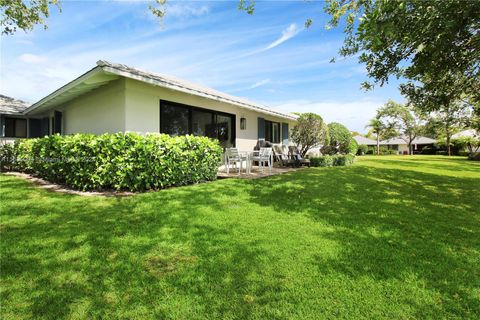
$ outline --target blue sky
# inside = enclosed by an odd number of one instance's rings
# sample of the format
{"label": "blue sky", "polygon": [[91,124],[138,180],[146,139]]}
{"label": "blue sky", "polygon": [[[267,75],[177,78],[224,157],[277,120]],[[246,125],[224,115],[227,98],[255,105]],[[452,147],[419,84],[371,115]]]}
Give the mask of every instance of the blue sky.
{"label": "blue sky", "polygon": [[[342,30],[325,30],[324,26],[328,18],[322,11],[323,1],[274,1],[258,2],[253,16],[237,10],[238,1],[168,1],[166,17],[161,22],[150,13],[147,1],[63,1],[61,14],[54,7],[46,31],[40,26],[30,33],[19,32],[12,36],[1,36],[1,93],[34,102],[93,67],[97,60],[104,59],[159,73],[169,74],[274,107],[283,111],[314,112],[320,114],[327,122],[338,121],[357,131],[364,132],[365,123],[375,114],[375,110],[389,99],[401,101],[396,82],[370,92],[361,91],[360,83],[366,80],[365,68],[354,57],[330,63],[330,59],[336,56],[343,40]],[[309,17],[314,20],[313,26],[306,30],[303,24]]]}

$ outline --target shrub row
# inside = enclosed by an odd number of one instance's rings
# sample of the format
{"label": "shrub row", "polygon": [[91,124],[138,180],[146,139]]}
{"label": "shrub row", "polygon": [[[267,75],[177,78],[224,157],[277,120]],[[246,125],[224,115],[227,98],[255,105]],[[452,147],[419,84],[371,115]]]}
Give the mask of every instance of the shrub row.
{"label": "shrub row", "polygon": [[[379,151],[380,153],[380,155],[399,155],[398,150],[390,149],[389,149],[385,147],[380,147]],[[366,152],[365,154],[370,155],[377,155],[376,147],[372,148],[369,148]]]}
{"label": "shrub row", "polygon": [[72,188],[82,190],[102,190],[109,189],[134,191],[152,189],[159,189],[171,186],[183,185],[216,179],[218,167],[221,160],[222,150],[217,141],[205,137],[185,136],[173,137],[163,134],[140,135],[133,133],[118,133],[101,135],[79,134],[63,136],[55,135],[42,138],[17,141],[12,145],[1,146],[0,153],[2,167],[7,169],[33,173],[49,181],[66,185]]}
{"label": "shrub row", "polygon": [[311,166],[316,167],[320,167],[343,166],[348,166],[354,163],[355,156],[351,154],[347,154],[345,155],[327,155],[316,157],[314,157],[310,158],[310,160]]}

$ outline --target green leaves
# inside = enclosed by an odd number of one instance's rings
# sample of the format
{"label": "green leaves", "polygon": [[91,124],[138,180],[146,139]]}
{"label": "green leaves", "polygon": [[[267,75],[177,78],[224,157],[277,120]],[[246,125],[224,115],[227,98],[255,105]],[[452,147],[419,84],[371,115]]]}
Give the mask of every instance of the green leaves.
{"label": "green leaves", "polygon": [[303,113],[298,117],[296,125],[292,128],[291,135],[291,140],[298,146],[302,146],[300,151],[303,157],[307,153],[309,149],[318,145],[326,143],[328,140],[327,127],[321,116],[313,113]]}
{"label": "green leaves", "polygon": [[343,124],[333,122],[328,125],[329,145],[334,148],[338,150],[338,152],[346,154],[350,152],[350,143],[352,139],[352,135],[350,131]]}
{"label": "green leaves", "polygon": [[[441,1],[427,0],[326,0],[325,10],[331,17],[328,26],[333,27],[344,25],[345,40],[339,55],[346,56],[360,54],[359,63],[365,63],[371,83],[362,84],[364,89],[372,89],[374,85],[382,85],[388,82],[390,77],[403,78],[407,81],[401,87],[402,93],[411,100],[423,105],[428,99],[434,100],[431,105],[439,105],[439,100],[453,100],[466,95],[472,103],[480,101],[479,67],[480,63],[480,1],[448,0]],[[345,23],[341,23],[343,18]]]}
{"label": "green leaves", "polygon": [[1,149],[2,158],[8,159],[15,158],[8,164],[15,170],[33,172],[50,181],[67,185],[75,189],[84,190],[95,190],[110,189],[136,191],[151,189],[158,189],[178,185],[183,185],[215,179],[221,158],[222,150],[217,141],[204,137],[184,136],[176,137],[160,134],[148,134],[143,136],[133,133],[117,133],[100,135],[78,134],[66,136],[54,135],[43,138],[18,141],[13,147],[6,147],[5,152]]}
{"label": "green leaves", "polygon": [[356,157],[352,154],[347,154],[345,155],[325,155],[317,157],[314,157],[310,158],[311,164],[314,167],[321,167],[344,166],[348,166],[353,164]]}
{"label": "green leaves", "polygon": [[2,34],[9,35],[15,33],[17,29],[21,29],[24,31],[31,31],[36,24],[43,24],[45,29],[47,28],[44,19],[48,17],[50,13],[49,6],[56,6],[60,11],[60,7],[57,0],[0,0],[0,5],[2,16],[0,23],[2,27]]}

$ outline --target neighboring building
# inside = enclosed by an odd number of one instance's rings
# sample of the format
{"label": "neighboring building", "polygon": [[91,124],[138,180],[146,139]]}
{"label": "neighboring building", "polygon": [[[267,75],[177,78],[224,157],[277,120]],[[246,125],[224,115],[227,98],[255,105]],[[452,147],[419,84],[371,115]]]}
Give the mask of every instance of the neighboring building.
{"label": "neighboring building", "polygon": [[469,129],[462,131],[452,135],[451,138],[452,139],[456,139],[464,137],[468,137],[479,138],[480,140],[480,132],[474,129]]}
{"label": "neighboring building", "polygon": [[360,145],[375,146],[377,145],[377,141],[373,140],[360,135],[357,135],[352,138],[358,143],[356,144]]}
{"label": "neighboring building", "polygon": [[[381,141],[380,145],[388,148],[389,149],[395,150],[400,154],[409,154],[408,142],[408,138],[400,136],[401,137],[397,137]],[[427,137],[419,136],[412,141],[412,146],[413,154],[420,153],[423,148],[427,146],[433,146],[434,143],[436,143],[436,140]]]}
{"label": "neighboring building", "polygon": [[[466,137],[470,138],[474,138],[478,140],[480,140],[480,132],[474,129],[469,129],[462,131],[452,135],[451,139],[457,139]],[[458,150],[460,151],[479,152],[480,152],[480,146],[471,146],[471,149],[473,150]]]}
{"label": "neighboring building", "polygon": [[44,127],[44,121],[42,118],[25,116],[24,112],[28,107],[29,104],[23,101],[2,95],[0,95],[0,143],[12,142],[16,139],[30,137],[39,137],[48,134],[48,119],[46,119],[47,125],[47,131]]}
{"label": "neighboring building", "polygon": [[258,104],[208,88],[171,77],[147,72],[119,64],[115,64],[105,61],[99,61],[95,67],[76,79],[70,82],[21,112],[24,117],[43,119],[50,119],[50,128],[42,127],[43,132],[68,134],[79,133],[91,133],[98,134],[130,131],[143,133],[158,132],[174,135],[192,134],[217,138],[224,147],[235,146],[242,150],[252,150],[259,140],[266,140],[276,144],[289,144],[289,130],[296,121],[297,116],[277,111],[266,106]]}

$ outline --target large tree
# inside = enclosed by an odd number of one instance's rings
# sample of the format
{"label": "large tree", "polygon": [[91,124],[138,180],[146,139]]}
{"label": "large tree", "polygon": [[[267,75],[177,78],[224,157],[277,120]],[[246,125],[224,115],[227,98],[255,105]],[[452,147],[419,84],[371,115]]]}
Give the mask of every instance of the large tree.
{"label": "large tree", "polygon": [[394,128],[401,134],[401,138],[404,139],[408,146],[409,150],[409,154],[412,154],[412,143],[416,137],[422,133],[423,129],[423,122],[416,112],[415,107],[411,104],[400,104],[393,101],[388,101],[384,106],[377,111],[377,115],[376,117],[386,123],[388,127]]}
{"label": "large tree", "polygon": [[291,139],[297,146],[300,150],[301,155],[305,156],[310,149],[320,145],[328,143],[328,130],[326,125],[321,116],[313,113],[304,113],[299,115],[297,122],[294,126],[291,131]]}
{"label": "large tree", "polygon": [[436,111],[431,112],[426,115],[427,123],[426,121],[425,130],[431,130],[436,139],[444,139],[448,151],[448,155],[452,155],[451,148],[451,138],[453,134],[462,129],[467,125],[469,120],[471,117],[471,110],[469,105],[461,101],[455,101],[443,105],[439,105]]}
{"label": "large tree", "polygon": [[391,133],[395,131],[394,128],[390,127],[379,118],[372,118],[368,123],[366,127],[366,128],[370,128],[371,132],[375,134],[377,155],[381,154],[380,153],[380,141],[381,139],[385,139],[389,137],[391,137]]}
{"label": "large tree", "polygon": [[392,77],[407,79],[405,85],[411,90],[404,90],[412,102],[414,97],[412,93],[416,90],[430,92],[448,83],[449,89],[457,95],[464,94],[476,101],[480,100],[479,80],[480,48],[480,1],[471,0],[327,0],[325,10],[332,16],[329,26],[336,27],[345,18],[345,42],[339,53],[343,56],[359,55],[359,61],[365,64],[372,83],[363,83],[367,89],[375,84],[382,85]]}

